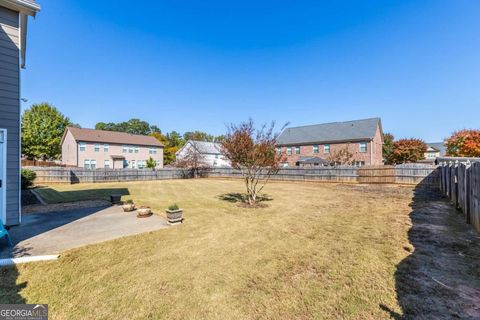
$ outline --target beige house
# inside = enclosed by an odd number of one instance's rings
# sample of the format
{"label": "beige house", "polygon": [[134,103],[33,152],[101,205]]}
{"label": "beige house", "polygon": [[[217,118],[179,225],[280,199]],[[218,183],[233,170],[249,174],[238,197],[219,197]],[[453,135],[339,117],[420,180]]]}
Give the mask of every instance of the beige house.
{"label": "beige house", "polygon": [[62,152],[62,163],[66,165],[86,168],[90,169],[105,168],[117,169],[128,168],[135,168],[139,169],[146,168],[148,159],[151,158],[155,160],[157,168],[163,168],[163,145],[155,138],[151,136],[138,135],[120,132],[76,128],[74,127],[68,127],[65,132],[61,142]]}

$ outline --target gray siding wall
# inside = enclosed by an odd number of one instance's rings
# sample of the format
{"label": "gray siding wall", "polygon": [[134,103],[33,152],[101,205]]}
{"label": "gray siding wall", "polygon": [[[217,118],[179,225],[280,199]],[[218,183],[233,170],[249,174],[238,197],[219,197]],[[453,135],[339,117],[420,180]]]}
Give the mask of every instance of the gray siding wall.
{"label": "gray siding wall", "polygon": [[7,179],[6,183],[7,201],[7,218],[5,222],[8,225],[14,225],[19,223],[20,209],[19,184],[19,166],[20,150],[19,144],[20,134],[19,121],[20,117],[19,84],[20,73],[19,66],[19,44],[20,38],[18,13],[0,6],[0,128],[7,129]]}

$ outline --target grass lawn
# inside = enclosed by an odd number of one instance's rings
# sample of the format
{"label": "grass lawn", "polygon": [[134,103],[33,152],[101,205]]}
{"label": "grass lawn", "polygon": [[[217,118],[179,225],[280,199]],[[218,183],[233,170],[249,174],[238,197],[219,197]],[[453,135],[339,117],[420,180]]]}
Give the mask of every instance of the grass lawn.
{"label": "grass lawn", "polygon": [[105,198],[113,189],[126,191],[125,199],[132,198],[139,204],[147,204],[161,214],[166,206],[175,202],[184,208],[185,223],[168,229],[93,245],[65,252],[58,261],[37,263],[0,270],[0,303],[49,303],[52,319],[155,319],[159,318],[172,319],[383,319],[402,312],[396,293],[396,266],[410,254],[405,248],[412,249],[409,241],[411,189],[397,187],[371,192],[359,186],[297,183],[270,183],[264,191],[274,199],[267,202],[268,208],[256,209],[240,208],[234,203],[219,199],[220,195],[230,192],[243,192],[241,181],[199,179],[144,182],[64,185],[38,191],[50,202],[68,201],[74,198]]}

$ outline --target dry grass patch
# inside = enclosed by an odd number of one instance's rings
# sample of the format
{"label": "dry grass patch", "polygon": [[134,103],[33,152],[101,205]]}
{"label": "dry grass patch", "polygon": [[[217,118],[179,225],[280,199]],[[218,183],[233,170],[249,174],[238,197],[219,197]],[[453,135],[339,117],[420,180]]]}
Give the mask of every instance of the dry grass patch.
{"label": "dry grass patch", "polygon": [[410,246],[408,237],[411,189],[397,188],[371,192],[355,186],[291,183],[271,183],[264,191],[272,198],[267,207],[255,210],[240,208],[234,203],[219,199],[220,195],[244,191],[241,182],[204,179],[148,182],[89,184],[56,186],[49,191],[53,198],[60,199],[63,191],[72,194],[94,189],[103,198],[103,190],[125,187],[129,191],[125,199],[132,198],[136,203],[148,205],[161,214],[168,204],[176,202],[184,209],[185,224],[168,229],[116,240],[69,251],[63,254],[59,261],[24,265],[17,268],[1,270],[0,299],[4,302],[50,303],[52,319],[112,319],[120,317],[131,319],[163,318],[174,319],[371,319],[388,318],[390,314],[379,306],[384,305],[391,311],[402,314],[396,295],[396,267],[409,253],[403,247]]}

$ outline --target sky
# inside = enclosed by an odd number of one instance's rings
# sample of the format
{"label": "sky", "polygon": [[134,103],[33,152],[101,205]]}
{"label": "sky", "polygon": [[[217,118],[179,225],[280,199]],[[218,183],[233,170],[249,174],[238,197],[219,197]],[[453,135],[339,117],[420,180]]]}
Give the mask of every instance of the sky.
{"label": "sky", "polygon": [[204,1],[37,0],[43,8],[36,18],[29,21],[26,70],[22,72],[22,97],[29,100],[21,107],[26,108],[34,103],[49,102],[82,127],[93,127],[98,122],[118,122],[137,117],[159,126],[163,132],[200,130],[217,135],[226,132],[226,124],[240,122],[251,117],[258,125],[275,121],[279,127],[286,123],[294,126],[377,117],[381,117],[384,131],[393,133],[396,138],[421,138],[428,142],[440,141],[456,130],[467,128],[480,128],[480,1],[473,0],[329,1]]}

